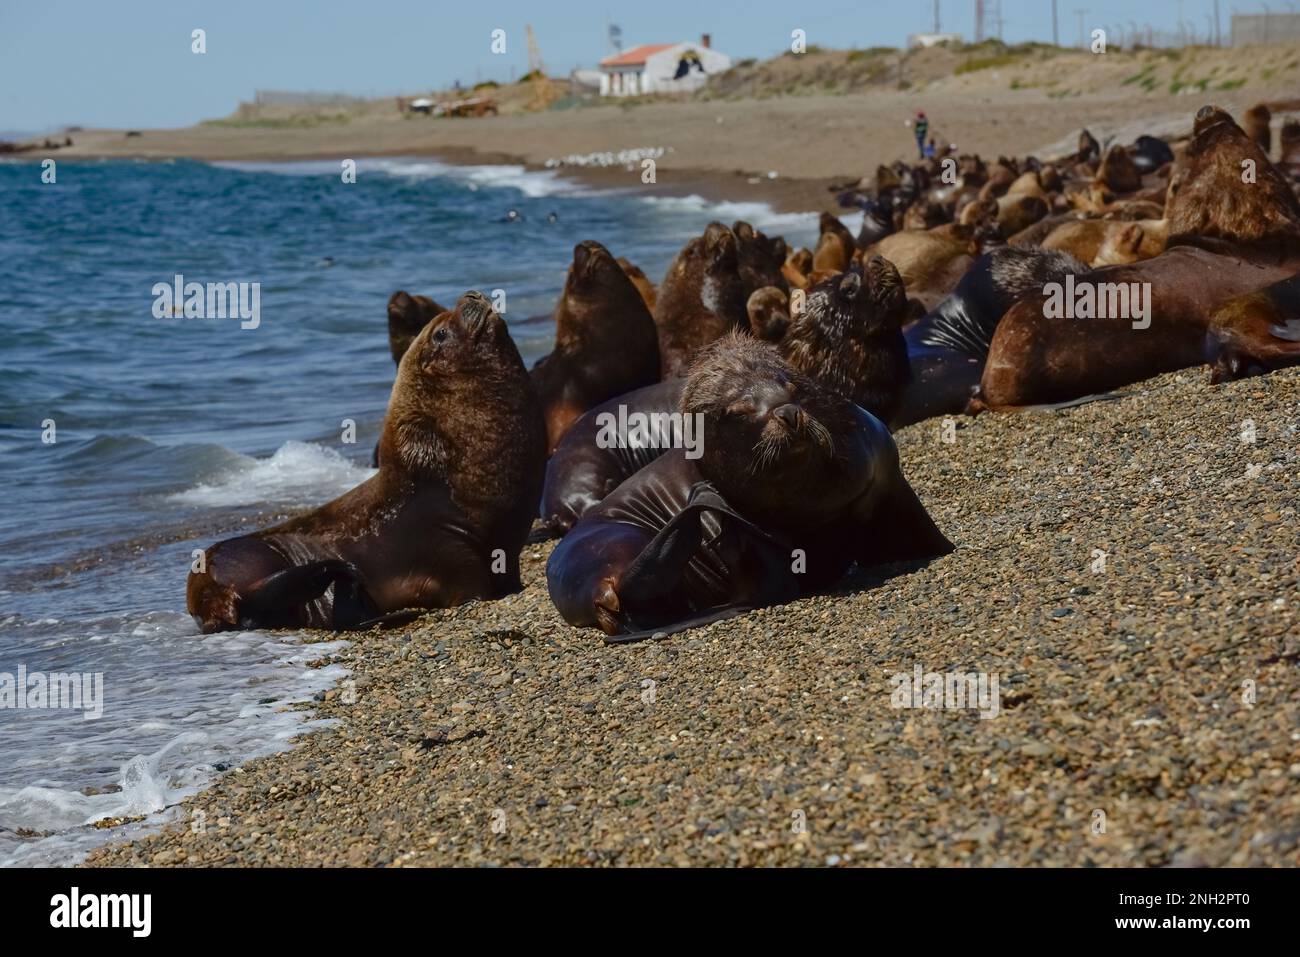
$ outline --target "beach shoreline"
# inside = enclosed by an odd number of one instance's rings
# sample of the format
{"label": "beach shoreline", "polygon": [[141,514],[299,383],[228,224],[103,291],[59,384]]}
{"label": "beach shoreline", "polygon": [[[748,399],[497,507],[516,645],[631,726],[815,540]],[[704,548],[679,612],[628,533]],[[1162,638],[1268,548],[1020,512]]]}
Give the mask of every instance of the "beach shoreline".
{"label": "beach shoreline", "polygon": [[[432,613],[398,632],[361,634],[319,664],[342,663],[352,677],[307,708],[339,725],[299,738],[291,751],[238,766],[181,806],[178,820],[156,834],[94,851],[87,866],[805,865],[932,866],[1284,866],[1300,852],[1299,676],[1291,663],[1300,651],[1294,535],[1300,459],[1293,428],[1300,408],[1300,368],[1211,388],[1203,366],[1136,384],[1114,399],[1061,411],[958,417],[950,444],[934,420],[898,431],[903,470],[958,552],[917,568],[872,569],[825,593],[654,642],[614,647],[563,623],[547,600],[543,571],[550,544],[524,549],[521,594]],[[1001,678],[998,715],[896,707],[890,675],[924,671],[976,672]],[[1237,431],[1248,408],[1257,441],[1243,445]]]}

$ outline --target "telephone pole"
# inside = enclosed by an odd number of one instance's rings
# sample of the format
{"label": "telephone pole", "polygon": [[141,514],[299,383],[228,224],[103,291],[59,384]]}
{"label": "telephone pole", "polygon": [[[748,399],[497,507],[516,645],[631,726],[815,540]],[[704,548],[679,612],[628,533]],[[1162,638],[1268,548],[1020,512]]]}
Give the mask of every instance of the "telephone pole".
{"label": "telephone pole", "polygon": [[1084,16],[1088,13],[1087,9],[1076,9],[1073,12],[1078,16],[1078,43],[1081,48],[1085,47],[1085,37]]}
{"label": "telephone pole", "polygon": [[940,0],[934,0],[933,8],[934,32],[937,36],[941,31],[940,22]]}
{"label": "telephone pole", "polygon": [[1052,0],[1052,38],[1053,46],[1059,46],[1058,25],[1057,4],[1057,0]]}

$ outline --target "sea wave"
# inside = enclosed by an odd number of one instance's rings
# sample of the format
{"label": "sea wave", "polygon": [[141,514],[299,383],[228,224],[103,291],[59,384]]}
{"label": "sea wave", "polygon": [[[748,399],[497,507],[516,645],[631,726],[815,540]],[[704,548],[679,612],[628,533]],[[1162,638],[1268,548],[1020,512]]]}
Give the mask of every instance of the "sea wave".
{"label": "sea wave", "polygon": [[314,504],[340,495],[376,474],[375,470],[348,460],[334,450],[312,443],[288,441],[268,458],[238,455],[236,461],[216,476],[191,488],[168,496],[169,501],[181,504],[209,507],[263,504]]}

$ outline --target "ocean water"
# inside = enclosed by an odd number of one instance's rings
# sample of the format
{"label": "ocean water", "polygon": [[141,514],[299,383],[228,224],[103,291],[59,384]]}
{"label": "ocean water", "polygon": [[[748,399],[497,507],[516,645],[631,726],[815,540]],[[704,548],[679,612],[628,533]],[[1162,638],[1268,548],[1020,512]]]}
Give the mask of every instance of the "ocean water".
{"label": "ocean water", "polygon": [[[0,707],[0,865],[71,864],[124,829],[88,826],[106,818],[146,816],[145,828],[232,765],[277,750],[318,723],[301,706],[345,676],[341,667],[307,668],[343,642],[305,644],[293,633],[244,632],[202,637],[185,611],[184,586],[193,548],[330,499],[365,479],[394,374],[386,339],[386,300],[399,287],[450,303],[466,289],[506,290],[508,323],[529,364],[551,347],[550,314],[576,241],[596,238],[658,280],[680,245],[709,221],[743,218],[798,245],[815,240],[815,215],[776,215],[765,206],[584,189],[557,174],[507,166],[449,166],[430,159],[360,160],[356,184],[342,183],[339,163],[58,162],[55,184],[43,184],[36,162],[0,162],[0,490],[0,706],[7,675],[87,674],[82,709]],[[260,282],[260,325],[243,329],[238,319],[155,318],[153,286],[179,274],[188,282]],[[86,717],[97,679],[102,690],[98,717]],[[355,422],[355,443],[344,442],[343,420]]]}

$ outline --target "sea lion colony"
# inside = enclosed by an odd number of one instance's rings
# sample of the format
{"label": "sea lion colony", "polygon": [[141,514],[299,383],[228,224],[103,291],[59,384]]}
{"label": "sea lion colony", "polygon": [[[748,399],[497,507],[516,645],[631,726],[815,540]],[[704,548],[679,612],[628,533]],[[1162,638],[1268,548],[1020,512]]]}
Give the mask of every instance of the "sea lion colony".
{"label": "sea lion colony", "polygon": [[399,370],[377,454],[378,475],[309,515],[210,547],[186,588],[189,610],[204,631],[245,627],[369,628],[418,610],[501,596],[519,588],[518,555],[541,504],[535,537],[563,536],[546,567],[549,591],[563,618],[621,641],[680,630],[830,586],[852,565],[926,561],[953,549],[908,486],[889,430],[928,417],[1079,401],[1166,371],[1208,362],[1214,383],[1300,363],[1300,122],[1285,122],[1273,162],[1268,108],[1263,104],[1244,115],[1245,130],[1220,108],[1203,107],[1185,140],[1102,144],[1084,130],[1074,153],[1046,160],[955,155],[879,168],[872,182],[837,188],[840,202],[864,212],[856,237],[833,214],[822,214],[816,249],[794,249],[744,223],[714,223],[683,247],[656,288],[637,267],[592,240],[578,244],[556,312],[556,350],[526,371],[503,321],[480,294],[467,292],[450,311],[425,297],[396,292],[388,305],[390,346]]}

